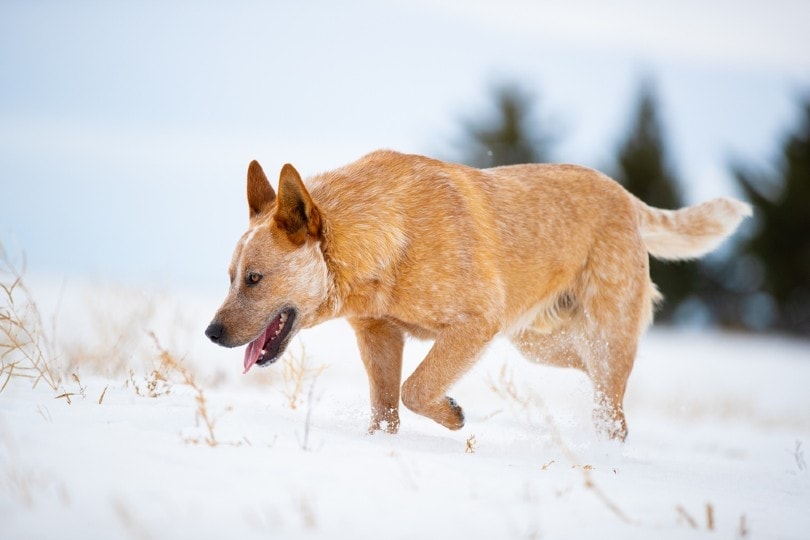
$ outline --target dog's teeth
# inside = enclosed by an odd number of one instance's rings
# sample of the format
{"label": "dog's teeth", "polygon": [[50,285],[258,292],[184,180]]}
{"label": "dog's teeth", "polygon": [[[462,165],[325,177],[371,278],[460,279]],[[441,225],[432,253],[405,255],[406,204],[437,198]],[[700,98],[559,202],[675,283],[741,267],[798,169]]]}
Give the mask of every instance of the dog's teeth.
{"label": "dog's teeth", "polygon": [[267,351],[266,349],[262,349],[261,352],[261,354],[262,356],[266,355]]}
{"label": "dog's teeth", "polygon": [[280,319],[282,326],[286,321],[288,317],[287,313],[286,312],[281,314]]}

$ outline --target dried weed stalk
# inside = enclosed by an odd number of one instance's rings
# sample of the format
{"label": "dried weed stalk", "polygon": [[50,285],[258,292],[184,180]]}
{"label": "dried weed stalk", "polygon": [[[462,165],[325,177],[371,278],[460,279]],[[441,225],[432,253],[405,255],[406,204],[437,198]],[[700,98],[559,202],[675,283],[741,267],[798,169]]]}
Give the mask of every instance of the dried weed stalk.
{"label": "dried weed stalk", "polygon": [[24,284],[23,277],[25,264],[23,259],[22,270],[18,270],[0,242],[0,381],[0,391],[4,390],[13,376],[33,380],[32,387],[36,387],[42,381],[55,391],[59,388],[60,378],[58,371],[50,364],[54,361],[53,344],[44,326],[40,312],[30,292]]}
{"label": "dried weed stalk", "polygon": [[307,356],[305,347],[301,344],[298,354],[289,353],[283,364],[282,377],[283,387],[281,391],[287,400],[287,405],[294,411],[300,404],[301,393],[306,382],[311,381],[313,385],[318,376],[323,372],[326,366],[322,365],[315,367],[309,367],[309,357]]}
{"label": "dried weed stalk", "polygon": [[469,454],[475,453],[476,449],[477,449],[478,443],[474,434],[471,434],[466,440],[465,453],[471,453]]}
{"label": "dried weed stalk", "polygon": [[[698,520],[694,517],[681,505],[676,505],[676,511],[679,517],[683,519],[692,529],[699,529]],[[711,503],[706,503],[705,507],[706,517],[706,529],[709,531],[715,531],[715,521],[714,508]]]}
{"label": "dried weed stalk", "polygon": [[683,506],[679,505],[675,507],[679,516],[684,519],[687,524],[693,529],[697,529],[698,527],[697,521],[689,514]]}
{"label": "dried weed stalk", "polygon": [[63,392],[55,397],[55,399],[65,399],[68,405],[72,404],[71,396],[72,397],[78,396],[83,398],[86,397],[86,386],[82,385],[81,381],[75,372],[71,374],[71,378],[75,383],[77,387],[77,391],[74,392],[63,390]]}
{"label": "dried weed stalk", "polygon": [[312,378],[312,382],[311,382],[307,397],[307,410],[305,418],[303,437],[298,441],[303,451],[308,451],[312,449],[309,444],[309,440],[311,428],[311,418],[312,412],[318,400],[314,398],[314,390],[318,377],[323,370],[321,368]]}
{"label": "dried weed stalk", "polygon": [[206,430],[206,434],[201,441],[198,439],[187,439],[188,442],[196,443],[203,442],[209,446],[213,447],[219,444],[214,432],[215,421],[209,413],[203,389],[197,383],[192,373],[183,363],[167,350],[162,347],[157,337],[154,333],[150,332],[150,335],[158,351],[161,363],[161,368],[169,369],[178,374],[184,383],[190,387],[195,391],[195,399],[197,406],[197,416],[201,421]]}
{"label": "dried weed stalk", "polygon": [[143,397],[155,398],[170,394],[171,390],[171,384],[167,371],[170,367],[163,358],[163,354],[161,352],[161,362],[158,367],[153,369],[140,381],[136,374],[134,369],[129,369],[129,378],[127,381],[127,386],[131,385],[137,395]]}
{"label": "dried weed stalk", "polygon": [[101,405],[103,401],[107,391],[109,387],[109,385],[108,385],[106,386],[105,386],[98,400],[98,404]]}

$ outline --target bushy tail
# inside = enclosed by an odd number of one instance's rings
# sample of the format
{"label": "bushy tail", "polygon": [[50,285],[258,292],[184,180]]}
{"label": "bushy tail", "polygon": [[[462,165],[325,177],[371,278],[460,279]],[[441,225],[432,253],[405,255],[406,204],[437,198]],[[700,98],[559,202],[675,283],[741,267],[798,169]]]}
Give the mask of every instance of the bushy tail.
{"label": "bushy tail", "polygon": [[698,258],[710,252],[720,245],[724,239],[731,235],[744,218],[752,215],[752,209],[750,205],[737,200],[725,198],[718,198],[697,205],[677,210],[664,210],[651,207],[636,199],[642,237],[649,254],[657,258],[672,260]]}

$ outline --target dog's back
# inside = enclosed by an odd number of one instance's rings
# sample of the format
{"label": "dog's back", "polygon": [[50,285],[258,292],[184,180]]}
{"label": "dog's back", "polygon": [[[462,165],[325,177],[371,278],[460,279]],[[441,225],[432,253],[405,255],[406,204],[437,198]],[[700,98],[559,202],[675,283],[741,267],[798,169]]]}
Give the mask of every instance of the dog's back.
{"label": "dog's back", "polygon": [[422,157],[380,150],[338,170],[311,179],[311,192],[330,225],[326,252],[336,255],[335,267],[346,292],[347,314],[377,312],[432,333],[471,313],[491,319],[505,330],[521,320],[532,307],[570,290],[589,256],[595,234],[609,229],[613,235],[638,236],[631,198],[617,183],[593,170],[571,165],[523,165],[481,170]]}

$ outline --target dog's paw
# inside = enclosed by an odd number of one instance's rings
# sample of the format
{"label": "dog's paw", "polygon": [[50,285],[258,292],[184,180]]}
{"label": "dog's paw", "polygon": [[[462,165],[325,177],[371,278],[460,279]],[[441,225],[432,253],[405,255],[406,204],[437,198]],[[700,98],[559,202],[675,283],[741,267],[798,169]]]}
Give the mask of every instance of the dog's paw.
{"label": "dog's paw", "polygon": [[441,424],[451,430],[459,430],[464,426],[465,422],[464,412],[462,408],[453,397],[445,396],[443,406],[442,420],[437,420]]}
{"label": "dog's paw", "polygon": [[446,428],[453,430],[461,429],[464,425],[464,417],[463,410],[453,398],[445,396],[434,401],[427,402],[417,393],[412,392],[407,385],[403,387],[402,399],[405,406],[414,412],[421,415],[432,419]]}
{"label": "dog's paw", "polygon": [[390,434],[395,434],[398,432],[399,424],[398,422],[380,421],[381,422],[372,421],[369,426],[368,430],[368,434],[371,435],[379,431],[383,431]]}
{"label": "dog's paw", "polygon": [[378,431],[384,431],[391,434],[397,434],[400,422],[398,412],[394,409],[390,409],[381,414],[372,413],[372,417],[368,429],[368,434],[373,434]]}

